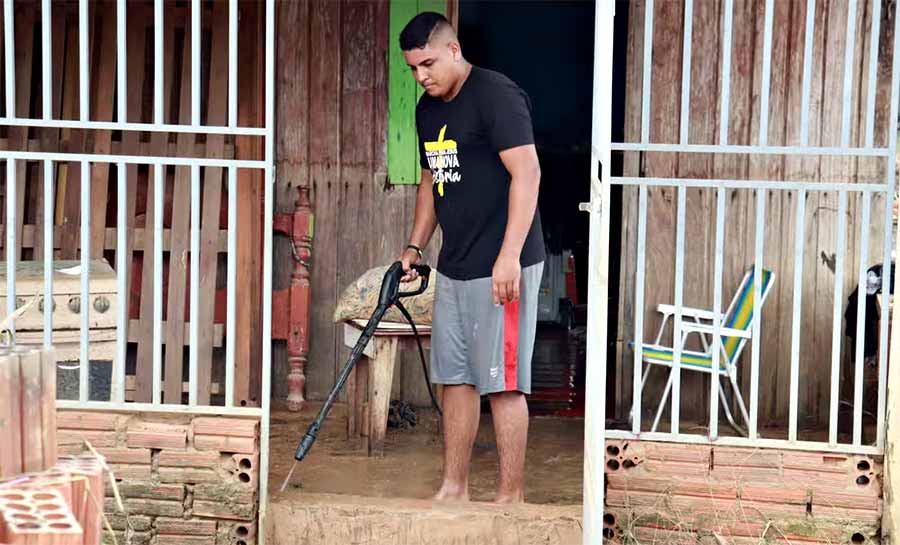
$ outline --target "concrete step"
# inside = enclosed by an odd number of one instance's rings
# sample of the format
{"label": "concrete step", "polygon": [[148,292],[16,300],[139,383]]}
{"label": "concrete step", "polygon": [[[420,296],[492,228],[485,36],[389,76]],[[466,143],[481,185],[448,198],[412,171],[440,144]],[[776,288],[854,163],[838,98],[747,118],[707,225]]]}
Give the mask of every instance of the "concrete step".
{"label": "concrete step", "polygon": [[319,494],[291,495],[290,500],[280,501],[276,498],[269,504],[265,522],[268,543],[272,545],[345,545],[349,544],[456,545],[580,545],[582,541],[582,506],[559,506],[526,504],[513,506],[499,506],[488,503],[472,503],[451,505],[422,500],[417,500]]}

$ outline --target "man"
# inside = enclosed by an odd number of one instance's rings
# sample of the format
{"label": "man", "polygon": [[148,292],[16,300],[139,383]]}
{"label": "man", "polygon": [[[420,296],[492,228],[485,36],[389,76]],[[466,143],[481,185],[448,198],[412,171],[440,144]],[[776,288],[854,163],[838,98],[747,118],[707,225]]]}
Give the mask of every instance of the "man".
{"label": "man", "polygon": [[415,109],[422,171],[410,244],[401,257],[409,281],[417,275],[408,267],[418,261],[439,222],[444,237],[438,262],[432,331],[431,379],[443,386],[444,473],[442,485],[434,499],[468,501],[468,475],[471,452],[479,421],[481,394],[489,396],[500,460],[500,478],[495,502],[504,503],[524,502],[524,466],[529,414],[524,394],[530,393],[530,369],[536,326],[538,292],[545,254],[537,205],[540,173],[533,137],[529,99],[523,91],[503,75],[471,65],[463,57],[457,36],[446,18],[436,13],[422,13],[413,18],[400,34],[400,46],[416,80],[426,90]]}

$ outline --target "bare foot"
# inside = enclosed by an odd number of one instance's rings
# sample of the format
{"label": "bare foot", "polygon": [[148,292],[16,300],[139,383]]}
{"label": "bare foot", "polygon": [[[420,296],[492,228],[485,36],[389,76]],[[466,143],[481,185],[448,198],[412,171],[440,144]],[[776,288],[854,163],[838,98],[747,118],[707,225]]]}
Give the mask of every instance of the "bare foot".
{"label": "bare foot", "polygon": [[495,498],[494,503],[499,504],[517,504],[524,503],[524,495],[522,491],[518,491],[516,492],[499,492]]}
{"label": "bare foot", "polygon": [[468,488],[467,486],[463,486],[444,483],[441,488],[432,498],[432,500],[446,502],[469,502]]}

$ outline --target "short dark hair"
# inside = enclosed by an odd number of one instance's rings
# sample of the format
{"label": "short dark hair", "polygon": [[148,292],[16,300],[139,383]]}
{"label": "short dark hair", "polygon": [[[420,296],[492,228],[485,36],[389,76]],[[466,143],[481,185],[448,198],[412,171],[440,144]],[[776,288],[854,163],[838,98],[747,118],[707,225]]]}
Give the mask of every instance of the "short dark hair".
{"label": "short dark hair", "polygon": [[434,12],[422,12],[412,18],[402,30],[399,37],[400,46],[403,51],[408,51],[417,48],[421,49],[425,47],[434,33],[442,28],[451,26],[449,22],[444,15]]}

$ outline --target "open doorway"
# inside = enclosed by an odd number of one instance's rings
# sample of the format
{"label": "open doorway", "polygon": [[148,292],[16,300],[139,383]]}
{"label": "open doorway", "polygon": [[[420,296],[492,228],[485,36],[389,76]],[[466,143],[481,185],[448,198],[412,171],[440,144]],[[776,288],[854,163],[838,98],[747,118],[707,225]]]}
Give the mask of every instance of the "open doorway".
{"label": "open doorway", "polygon": [[[590,158],[594,23],[594,3],[586,0],[533,1],[506,1],[462,0],[459,5],[459,33],[464,55],[474,65],[498,71],[515,81],[531,97],[534,131],[542,172],[539,206],[547,255],[539,303],[539,323],[532,368],[533,392],[529,399],[531,414],[544,416],[581,417],[584,413],[584,385],[589,215],[579,211],[579,204],[590,200]],[[618,247],[611,247],[609,309],[609,361],[614,361],[618,296]],[[613,137],[620,137],[623,125],[624,85],[616,85],[615,99],[620,107],[614,106]],[[621,224],[621,190],[613,195],[611,241],[618,241],[617,232]],[[621,3],[617,17],[617,38],[626,38],[627,4]],[[624,54],[625,47],[617,47],[615,52]],[[624,73],[615,80],[624,83]],[[611,406],[615,398],[608,395]]]}

